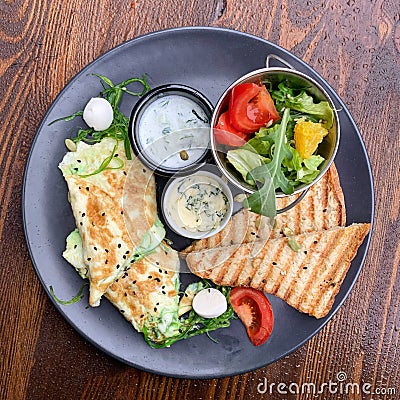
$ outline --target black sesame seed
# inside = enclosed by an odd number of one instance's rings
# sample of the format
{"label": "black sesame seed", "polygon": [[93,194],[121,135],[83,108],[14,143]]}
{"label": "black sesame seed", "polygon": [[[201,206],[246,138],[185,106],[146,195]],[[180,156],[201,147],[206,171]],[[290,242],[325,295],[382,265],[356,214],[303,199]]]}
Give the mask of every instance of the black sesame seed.
{"label": "black sesame seed", "polygon": [[81,215],[82,217],[86,217],[84,216],[87,214],[83,213]]}
{"label": "black sesame seed", "polygon": [[148,279],[152,279],[152,276],[150,275],[149,274]]}
{"label": "black sesame seed", "polygon": [[157,307],[154,307],[154,312],[157,312]]}
{"label": "black sesame seed", "polygon": [[146,173],[146,169],[143,168],[143,173]]}
{"label": "black sesame seed", "polygon": [[168,275],[168,271],[164,271],[165,274]]}
{"label": "black sesame seed", "polygon": [[118,153],[117,152],[114,156],[114,157],[118,157]]}
{"label": "black sesame seed", "polygon": [[144,314],[143,314],[139,317],[142,318],[144,317]]}
{"label": "black sesame seed", "polygon": [[105,249],[105,252],[108,253],[110,251],[107,249]]}
{"label": "black sesame seed", "polygon": [[126,312],[124,310],[120,310],[121,314],[122,313]]}
{"label": "black sesame seed", "polygon": [[157,307],[160,303],[158,302],[156,303]]}
{"label": "black sesame seed", "polygon": [[77,248],[77,244],[75,244],[74,247],[75,250]]}
{"label": "black sesame seed", "polygon": [[123,171],[123,174],[126,175],[127,175],[126,171]]}
{"label": "black sesame seed", "polygon": [[123,209],[122,211],[121,209],[121,215],[125,214],[124,213]]}
{"label": "black sesame seed", "polygon": [[278,265],[277,264],[275,261],[271,263],[274,265]]}
{"label": "black sesame seed", "polygon": [[125,298],[127,295],[126,291],[124,294]]}
{"label": "black sesame seed", "polygon": [[105,216],[105,212],[104,211],[101,215],[101,216]]}
{"label": "black sesame seed", "polygon": [[160,278],[157,277],[153,279],[156,280],[154,281],[161,282]]}
{"label": "black sesame seed", "polygon": [[164,286],[163,284],[162,289],[165,289],[165,285]]}
{"label": "black sesame seed", "polygon": [[317,244],[319,242],[316,240],[315,239],[314,244]]}
{"label": "black sesame seed", "polygon": [[126,255],[123,255],[123,259],[126,259]]}
{"label": "black sesame seed", "polygon": [[78,168],[76,167],[72,168],[76,171],[78,171]]}
{"label": "black sesame seed", "polygon": [[121,248],[122,245],[120,244],[118,244],[118,248]]}
{"label": "black sesame seed", "polygon": [[257,236],[255,237],[259,239],[261,237],[259,235],[255,235]]}
{"label": "black sesame seed", "polygon": [[180,328],[178,329],[179,333],[183,333],[183,330]]}
{"label": "black sesame seed", "polygon": [[129,250],[125,252],[125,254],[129,254],[131,252]]}
{"label": "black sesame seed", "polygon": [[116,269],[119,269],[120,268],[120,264],[117,264],[116,267]]}
{"label": "black sesame seed", "polygon": [[323,208],[323,212],[326,213],[327,211],[326,207],[324,210]]}
{"label": "black sesame seed", "polygon": [[97,251],[97,247],[95,246],[94,245],[94,250]]}
{"label": "black sesame seed", "polygon": [[159,265],[159,262],[156,261],[156,265]]}
{"label": "black sesame seed", "polygon": [[78,189],[81,190],[81,186],[79,186]]}
{"label": "black sesame seed", "polygon": [[267,282],[266,278],[265,280],[264,278],[262,281],[263,284],[266,284]]}
{"label": "black sesame seed", "polygon": [[163,272],[162,269],[157,270],[160,272],[158,273],[162,273]]}
{"label": "black sesame seed", "polygon": [[116,279],[115,282],[118,282],[119,280],[120,279]]}
{"label": "black sesame seed", "polygon": [[[183,294],[185,295],[183,296],[188,297],[188,294],[186,293]],[[164,286],[163,287],[164,289]]]}
{"label": "black sesame seed", "polygon": [[76,161],[79,163],[81,163],[81,160],[79,159]]}
{"label": "black sesame seed", "polygon": [[132,283],[132,284],[136,284],[137,281],[135,279]]}
{"label": "black sesame seed", "polygon": [[309,267],[304,266],[306,267],[303,267],[304,271],[305,270]]}
{"label": "black sesame seed", "polygon": [[108,263],[108,259],[106,259],[105,262],[106,266]]}
{"label": "black sesame seed", "polygon": [[305,249],[304,254],[308,255],[307,254],[307,251]]}
{"label": "black sesame seed", "polygon": [[80,226],[83,226],[83,224],[84,223],[80,222]]}
{"label": "black sesame seed", "polygon": [[166,293],[163,289],[162,291],[162,294],[165,295],[166,295]]}
{"label": "black sesame seed", "polygon": [[251,235],[255,235],[255,232],[251,232]]}
{"label": "black sesame seed", "polygon": [[89,187],[87,185],[86,190],[89,191]]}

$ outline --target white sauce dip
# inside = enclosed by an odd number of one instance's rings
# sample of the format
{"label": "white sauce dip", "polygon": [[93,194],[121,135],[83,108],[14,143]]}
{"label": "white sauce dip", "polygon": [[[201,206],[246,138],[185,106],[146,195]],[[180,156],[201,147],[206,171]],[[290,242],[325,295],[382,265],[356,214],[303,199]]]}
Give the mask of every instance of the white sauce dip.
{"label": "white sauce dip", "polygon": [[180,179],[178,183],[174,185],[168,197],[165,210],[168,216],[172,219],[179,228],[185,229],[191,232],[207,232],[219,227],[229,209],[229,201],[222,188],[218,182],[210,177],[205,175],[196,174],[191,176]]}
{"label": "white sauce dip", "polygon": [[157,165],[164,168],[171,169],[180,169],[188,166],[194,163],[200,159],[208,149],[209,141],[209,134],[210,122],[205,112],[198,103],[182,95],[172,94],[161,97],[150,103],[141,116],[139,123],[138,139],[144,153],[143,155]]}

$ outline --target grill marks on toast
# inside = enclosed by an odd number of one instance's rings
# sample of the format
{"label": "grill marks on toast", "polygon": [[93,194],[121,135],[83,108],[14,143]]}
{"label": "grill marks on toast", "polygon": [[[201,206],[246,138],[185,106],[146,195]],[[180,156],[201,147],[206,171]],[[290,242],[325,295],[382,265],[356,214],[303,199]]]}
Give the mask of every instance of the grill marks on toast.
{"label": "grill marks on toast", "polygon": [[293,251],[288,244],[288,238],[279,238],[268,240],[257,255],[251,258],[252,250],[255,244],[251,243],[235,246],[222,247],[190,254],[187,257],[188,266],[196,275],[210,279],[217,284],[233,286],[248,286],[261,290],[279,297],[298,310],[320,318],[326,315],[330,310],[354,256],[370,228],[370,224],[354,224],[347,227],[337,227],[296,236],[296,240],[302,248],[299,252]]}

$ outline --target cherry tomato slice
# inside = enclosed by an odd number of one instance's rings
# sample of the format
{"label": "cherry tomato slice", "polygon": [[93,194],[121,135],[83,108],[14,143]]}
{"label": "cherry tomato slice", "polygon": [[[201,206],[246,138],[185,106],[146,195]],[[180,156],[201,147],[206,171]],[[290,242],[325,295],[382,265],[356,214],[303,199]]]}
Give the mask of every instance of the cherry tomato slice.
{"label": "cherry tomato slice", "polygon": [[247,114],[248,118],[254,122],[262,125],[266,125],[271,122],[275,122],[280,119],[280,116],[276,109],[273,99],[268,91],[265,86],[262,86],[261,90],[257,96],[249,103],[247,110]]}
{"label": "cherry tomato slice", "polygon": [[245,133],[241,132],[237,130],[232,126],[230,122],[229,111],[227,111],[219,116],[218,122],[213,131],[215,139],[217,143],[236,147],[244,145],[249,139],[249,135]]}
{"label": "cherry tomato slice", "polygon": [[240,131],[247,133],[253,133],[257,131],[262,125],[249,119],[247,115],[247,108],[251,100],[259,94],[261,90],[261,86],[253,83],[244,83],[236,86],[232,89],[229,106],[230,121],[234,128]]}
{"label": "cherry tomato slice", "polygon": [[236,287],[231,290],[230,295],[230,301],[234,310],[245,326],[246,330],[251,342],[256,346],[263,345],[269,337],[272,332],[274,324],[274,317],[272,308],[270,303],[263,292],[252,288],[242,287]]}

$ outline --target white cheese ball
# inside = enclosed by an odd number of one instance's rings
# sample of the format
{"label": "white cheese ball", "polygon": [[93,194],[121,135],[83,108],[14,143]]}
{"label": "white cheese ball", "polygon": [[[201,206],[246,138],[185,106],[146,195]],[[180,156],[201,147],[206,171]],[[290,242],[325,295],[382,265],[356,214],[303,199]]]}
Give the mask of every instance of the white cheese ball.
{"label": "white cheese ball", "polygon": [[106,99],[98,97],[94,97],[96,98],[91,98],[85,107],[83,113],[83,118],[87,125],[92,128],[96,131],[102,131],[107,129],[111,126],[113,119],[113,110],[111,105]]}
{"label": "white cheese ball", "polygon": [[198,292],[193,299],[192,304],[193,310],[199,315],[204,318],[215,318],[223,314],[227,309],[227,302],[225,296],[218,290],[214,288],[207,288]]}

